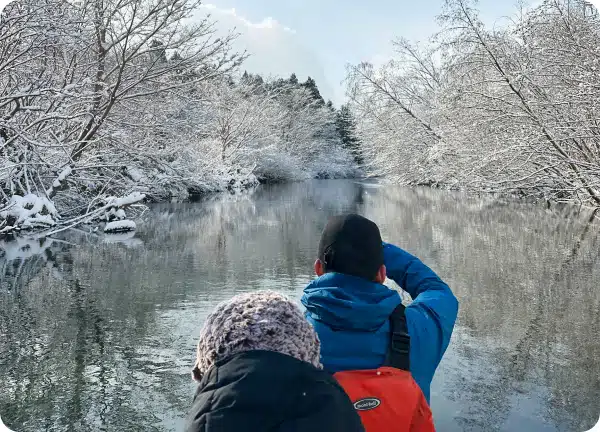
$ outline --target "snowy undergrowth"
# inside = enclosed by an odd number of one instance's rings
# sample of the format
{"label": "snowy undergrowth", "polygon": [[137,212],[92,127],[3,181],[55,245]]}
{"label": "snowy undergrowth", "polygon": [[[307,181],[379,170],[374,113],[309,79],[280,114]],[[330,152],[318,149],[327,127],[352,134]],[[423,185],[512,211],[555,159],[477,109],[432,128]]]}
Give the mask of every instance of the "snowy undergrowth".
{"label": "snowy undergrowth", "polygon": [[311,177],[309,172],[303,167],[298,159],[284,153],[278,153],[270,152],[262,154],[258,159],[256,168],[254,170],[256,177],[262,182],[268,183],[270,182],[274,183],[292,181],[308,180]]}
{"label": "snowy undergrowth", "polygon": [[56,225],[60,217],[53,202],[44,197],[40,197],[34,194],[29,194],[24,196],[13,195],[5,208],[0,213],[0,234],[12,232],[13,230],[20,229],[47,228]]}
{"label": "snowy undergrowth", "polygon": [[307,180],[311,178],[344,178],[356,175],[356,170],[348,159],[341,156],[309,162],[304,161],[299,157],[282,152],[270,151],[255,152],[244,164],[243,160],[225,163],[201,157],[205,152],[182,151],[171,163],[158,166],[150,164],[144,158],[138,158],[122,168],[116,181],[106,182],[104,175],[96,182],[91,173],[71,168],[61,170],[49,188],[40,194],[13,195],[6,204],[0,204],[0,235],[5,236],[27,231],[44,231],[52,233],[82,224],[96,225],[106,232],[119,232],[136,229],[134,219],[145,208],[143,202],[184,201],[194,196],[223,192],[236,193],[253,188],[262,183],[275,183]]}
{"label": "snowy undergrowth", "polygon": [[330,150],[330,151],[326,158],[318,158],[310,164],[310,173],[312,178],[324,178],[331,179],[352,178],[361,177],[361,172],[354,162],[351,155],[346,151],[340,148],[335,148]]}
{"label": "snowy undergrowth", "polygon": [[57,210],[54,202],[48,198],[32,194],[24,196],[13,195],[5,209],[0,209],[0,237],[13,236],[23,232],[44,232],[49,235],[83,224],[102,224],[106,232],[119,232],[135,230],[135,222],[127,218],[126,210],[132,209],[132,214],[136,214],[136,206],[138,209],[145,198],[144,194],[136,192],[120,197],[112,196],[100,197],[89,203],[87,211],[82,215],[64,219]]}

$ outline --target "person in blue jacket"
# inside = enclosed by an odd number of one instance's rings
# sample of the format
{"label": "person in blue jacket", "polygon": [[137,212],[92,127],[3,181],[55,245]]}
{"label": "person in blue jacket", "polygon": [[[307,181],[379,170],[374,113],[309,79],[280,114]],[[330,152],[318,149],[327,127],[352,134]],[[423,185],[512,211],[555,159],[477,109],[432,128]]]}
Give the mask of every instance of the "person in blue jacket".
{"label": "person in blue jacket", "polygon": [[315,271],[318,277],[305,288],[302,302],[306,309],[306,317],[314,327],[321,341],[321,360],[325,370],[331,373],[348,370],[376,369],[384,363],[390,338],[390,315],[401,302],[400,294],[383,284],[387,276],[411,295],[413,302],[406,308],[405,313],[410,340],[409,358],[411,366],[411,374],[430,403],[430,386],[435,372],[448,346],[458,313],[458,302],[451,290],[434,272],[416,257],[398,247],[382,241],[379,229],[374,222],[354,213],[331,218],[323,231],[319,245],[318,258],[315,263]]}

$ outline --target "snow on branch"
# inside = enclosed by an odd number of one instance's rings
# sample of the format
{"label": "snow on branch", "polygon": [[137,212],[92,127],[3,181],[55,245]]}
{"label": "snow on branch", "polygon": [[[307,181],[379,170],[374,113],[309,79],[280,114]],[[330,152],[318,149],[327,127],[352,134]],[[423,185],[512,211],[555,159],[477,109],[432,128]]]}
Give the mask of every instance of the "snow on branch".
{"label": "snow on branch", "polygon": [[45,197],[40,197],[33,194],[29,194],[24,196],[15,195],[11,197],[7,209],[0,211],[0,233],[7,233],[18,230],[24,230],[36,228],[48,228],[56,225],[60,217],[53,203]]}
{"label": "snow on branch", "polygon": [[134,221],[128,220],[118,220],[120,221],[109,222],[104,228],[104,233],[118,233],[132,231],[136,230],[136,225]]}
{"label": "snow on branch", "polygon": [[47,196],[50,197],[54,196],[55,192],[55,190],[61,188],[61,187],[63,183],[66,179],[72,172],[72,170],[70,166],[68,166],[62,170],[52,184],[52,185],[46,192]]}
{"label": "snow on branch", "polygon": [[[358,158],[357,141],[341,130],[353,129],[346,115],[342,122],[332,103],[325,103],[312,77],[301,83],[296,76],[266,80],[257,75],[241,74],[239,67],[247,54],[233,51],[234,32],[219,36],[209,15],[202,19],[198,0],[83,1],[79,2],[20,0],[10,3],[2,12],[0,63],[0,210],[6,216],[0,223],[2,232],[48,226],[52,234],[82,223],[105,223],[133,219],[144,201],[183,199],[196,195],[220,191],[238,191],[256,186],[259,182],[296,180],[301,178],[345,176],[355,172]],[[34,196],[47,201],[46,207],[20,220],[28,206],[40,207],[38,202],[21,205],[17,198]],[[200,17],[191,24],[189,16]]]}
{"label": "snow on branch", "polygon": [[116,197],[110,197],[106,199],[106,205],[108,206],[120,208],[141,202],[145,199],[145,195],[138,192],[134,192],[126,196],[118,198]]}
{"label": "snow on branch", "polygon": [[544,2],[521,12],[504,28],[489,28],[479,19],[476,3],[468,0],[448,0],[440,18],[441,30],[428,45],[416,45],[400,38],[394,43],[395,57],[379,67],[366,63],[350,66],[346,83],[350,107],[356,118],[369,173],[405,184],[468,189],[563,201],[572,201],[600,207],[598,180],[600,173],[600,83],[598,47],[600,43],[600,21],[597,15],[590,14],[583,0],[560,0]]}

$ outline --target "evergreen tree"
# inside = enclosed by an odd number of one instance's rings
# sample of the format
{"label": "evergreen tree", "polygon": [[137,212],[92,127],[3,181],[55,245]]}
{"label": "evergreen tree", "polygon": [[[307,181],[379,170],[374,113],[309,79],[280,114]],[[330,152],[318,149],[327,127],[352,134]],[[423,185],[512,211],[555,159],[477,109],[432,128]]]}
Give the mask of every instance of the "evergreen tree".
{"label": "evergreen tree", "polygon": [[271,82],[270,88],[274,90],[280,90],[285,88],[289,86],[288,81],[282,78],[279,78]]}
{"label": "evergreen tree", "polygon": [[314,79],[310,77],[309,76],[306,82],[301,85],[306,88],[310,91],[310,92],[314,101],[316,101],[318,106],[322,106],[325,105],[325,102],[319,91],[316,83]]}
{"label": "evergreen tree", "polygon": [[293,86],[298,85],[298,79],[295,73],[292,73],[289,80],[290,84],[295,85]]}
{"label": "evergreen tree", "polygon": [[357,164],[362,165],[364,161],[362,156],[361,147],[361,143],[356,132],[356,122],[348,105],[345,104],[341,106],[340,110],[336,114],[336,127],[341,139],[343,146],[351,152]]}
{"label": "evergreen tree", "polygon": [[333,102],[330,100],[328,100],[326,106],[327,108],[333,112],[334,110],[335,112],[335,109],[333,105]]}
{"label": "evergreen tree", "polygon": [[256,86],[261,86],[264,84],[264,80],[262,76],[258,74],[252,76],[252,80]]}

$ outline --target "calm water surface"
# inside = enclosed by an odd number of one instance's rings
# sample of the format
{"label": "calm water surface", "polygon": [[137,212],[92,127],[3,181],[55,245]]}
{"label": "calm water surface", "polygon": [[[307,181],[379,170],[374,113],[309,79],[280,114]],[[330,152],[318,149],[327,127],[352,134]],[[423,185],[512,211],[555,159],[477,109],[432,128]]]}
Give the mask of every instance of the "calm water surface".
{"label": "calm water surface", "polygon": [[194,390],[189,373],[193,361],[195,340],[205,316],[218,302],[240,292],[266,288],[280,290],[298,299],[309,278],[320,232],[329,216],[345,211],[359,212],[379,223],[385,238],[418,255],[448,282],[462,303],[451,345],[432,385],[432,407],[439,431],[583,431],[592,427],[600,415],[600,223],[591,222],[591,214],[569,208],[547,209],[542,206],[493,202],[439,191],[381,187],[348,181],[322,181],[261,188],[246,196],[227,196],[193,204],[169,204],[153,207],[133,238],[97,236],[75,232],[55,240],[32,240],[0,244],[0,414],[7,425],[17,431],[180,431]]}

